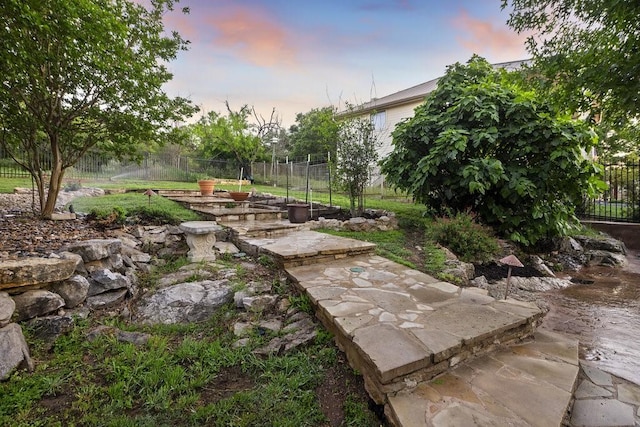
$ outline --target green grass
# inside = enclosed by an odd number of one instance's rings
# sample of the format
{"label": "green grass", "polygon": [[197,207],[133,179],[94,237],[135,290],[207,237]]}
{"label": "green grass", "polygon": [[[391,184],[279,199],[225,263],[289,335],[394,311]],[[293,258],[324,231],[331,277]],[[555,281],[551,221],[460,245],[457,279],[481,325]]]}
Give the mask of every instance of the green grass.
{"label": "green grass", "polygon": [[71,202],[76,212],[93,212],[99,217],[103,217],[108,216],[117,206],[123,210],[124,215],[129,216],[134,213],[139,216],[144,215],[147,220],[155,218],[162,222],[175,224],[186,221],[201,219],[199,215],[195,212],[185,208],[178,203],[160,196],[152,196],[150,200],[147,196],[138,192],[129,192],[121,194],[110,194],[99,197],[80,197],[75,199]]}
{"label": "green grass", "polygon": [[320,231],[333,235],[344,237],[351,238],[376,244],[376,254],[414,269],[417,268],[415,264],[407,260],[412,254],[406,247],[405,242],[405,233],[401,230],[356,232],[357,231],[341,231],[322,229]]}
{"label": "green grass", "polygon": [[[121,342],[106,333],[89,342],[86,333],[100,322],[96,319],[78,320],[70,333],[59,338],[51,351],[39,344],[27,326],[24,330],[37,366],[35,373],[15,372],[8,381],[0,383],[0,425],[23,426],[64,426],[68,425],[109,426],[307,426],[328,425],[320,407],[316,392],[329,369],[335,369],[339,363],[338,351],[328,334],[321,334],[310,346],[281,355],[264,358],[255,356],[251,351],[265,344],[269,336],[254,335],[246,347],[235,348],[231,345],[236,340],[231,326],[239,315],[234,307],[228,306],[218,311],[209,321],[197,324],[140,326],[115,319],[103,319],[102,323],[130,331],[150,333],[148,344],[139,347]],[[344,404],[345,426],[374,426],[379,424],[362,399],[350,396]],[[177,262],[162,271],[167,272],[178,268],[181,263]],[[290,294],[292,289],[282,289],[282,296]]]}

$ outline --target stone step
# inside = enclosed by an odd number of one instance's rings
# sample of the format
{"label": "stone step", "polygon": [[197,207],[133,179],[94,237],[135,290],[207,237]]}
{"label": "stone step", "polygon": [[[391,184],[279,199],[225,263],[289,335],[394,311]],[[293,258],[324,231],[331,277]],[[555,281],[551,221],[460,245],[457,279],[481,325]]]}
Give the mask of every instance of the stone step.
{"label": "stone step", "polygon": [[389,397],[385,413],[391,425],[406,427],[421,426],[538,426],[543,427],[567,425],[567,411],[571,402],[579,371],[577,341],[555,333],[540,329],[530,339],[522,343],[500,347],[494,352],[458,365],[452,370],[428,382],[418,384]]}
{"label": "stone step", "polygon": [[[373,254],[366,254],[325,261],[321,264],[289,266],[285,270],[299,288],[309,296],[316,309],[316,313],[327,329],[333,333],[340,348],[346,353],[351,365],[363,374],[367,391],[377,404],[387,404],[387,396],[400,392],[410,385],[427,381],[468,359],[484,354],[502,345],[525,338],[533,334],[543,314],[535,305],[510,299],[497,301],[479,288],[461,288]],[[290,251],[295,253],[296,249],[289,242]]]}
{"label": "stone step", "polygon": [[[269,209],[262,209],[250,208],[246,206],[228,207],[191,207],[190,209],[200,213],[208,219],[221,223],[267,221],[274,221],[282,218],[284,211]],[[235,203],[245,203],[243,202],[232,202]]]}
{"label": "stone step", "polygon": [[335,236],[304,229],[303,223],[298,231],[290,231],[282,236],[282,229],[276,230],[271,236],[263,237],[257,237],[250,235],[238,235],[235,243],[244,251],[254,256],[262,254],[272,257],[277,264],[285,268],[300,265],[305,265],[328,262],[338,259],[365,254],[371,254],[375,249],[375,244],[352,239]]}
{"label": "stone step", "polygon": [[71,259],[47,258],[32,257],[15,260],[4,260],[0,261],[0,290],[6,290],[10,292],[18,291],[18,288],[27,287],[33,285],[40,285],[67,279],[72,275],[76,267],[76,261]]}

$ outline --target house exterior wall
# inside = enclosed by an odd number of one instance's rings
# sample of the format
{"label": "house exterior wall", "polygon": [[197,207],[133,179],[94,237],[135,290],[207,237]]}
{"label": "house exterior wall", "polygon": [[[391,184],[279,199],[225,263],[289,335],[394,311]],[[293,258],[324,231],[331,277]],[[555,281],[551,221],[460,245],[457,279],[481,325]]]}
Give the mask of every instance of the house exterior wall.
{"label": "house exterior wall", "polygon": [[383,159],[389,155],[393,150],[392,137],[391,135],[397,124],[405,119],[413,117],[415,108],[423,102],[421,101],[416,101],[411,103],[392,107],[386,109],[386,122],[383,130],[380,135],[380,145],[378,151],[379,159]]}

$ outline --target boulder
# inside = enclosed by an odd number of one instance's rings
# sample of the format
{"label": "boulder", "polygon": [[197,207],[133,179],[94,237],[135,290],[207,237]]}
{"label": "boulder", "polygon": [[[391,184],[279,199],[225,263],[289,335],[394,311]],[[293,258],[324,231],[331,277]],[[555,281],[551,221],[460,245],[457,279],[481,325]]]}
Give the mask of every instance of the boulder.
{"label": "boulder", "polygon": [[255,312],[255,313],[267,311],[275,307],[278,297],[273,295],[259,295],[257,296],[250,296],[242,298],[242,306],[248,311]]}
{"label": "boulder", "polygon": [[622,267],[627,265],[627,260],[625,255],[621,253],[612,252],[603,250],[587,250],[585,253],[587,265],[592,266],[599,266]]}
{"label": "boulder", "polygon": [[150,335],[145,333],[124,331],[114,327],[104,325],[100,325],[89,331],[86,336],[88,341],[94,341],[98,337],[103,335],[114,336],[120,342],[126,342],[131,343],[137,346],[143,346],[148,342]]}
{"label": "boulder", "polygon": [[158,323],[167,324],[183,323],[204,321],[209,318],[218,308],[232,300],[233,296],[232,286],[228,280],[205,280],[203,281],[177,284],[163,288],[148,297],[142,299],[138,308],[138,320],[145,324],[154,324]]}
{"label": "boulder", "polygon": [[73,260],[76,264],[75,268],[75,272],[79,274],[84,274],[84,275],[88,274],[83,261],[82,256],[76,253],[66,251],[62,251],[57,254],[58,257],[64,259],[69,259]]}
{"label": "boulder", "polygon": [[74,325],[74,321],[72,317],[67,315],[63,316],[53,315],[55,316],[46,316],[33,319],[27,322],[32,330],[35,337],[43,341],[48,348],[50,348],[58,337],[72,330]]}
{"label": "boulder", "polygon": [[560,252],[565,253],[571,255],[577,255],[585,251],[580,243],[575,239],[571,237],[561,237],[557,245]]}
{"label": "boulder", "polygon": [[46,258],[33,257],[13,260],[4,260],[0,261],[0,289],[8,289],[37,284],[43,284],[67,279],[72,275],[76,267],[75,261],[66,259]]}
{"label": "boulder", "polygon": [[131,282],[129,278],[119,273],[115,273],[108,269],[99,269],[90,274],[90,286],[88,292],[88,296],[94,296],[106,292],[119,289],[129,289],[131,286]]}
{"label": "boulder", "polygon": [[20,321],[49,314],[64,306],[65,302],[61,296],[53,292],[37,289],[39,290],[30,290],[13,297],[16,305],[17,320]]}
{"label": "boulder", "polygon": [[88,262],[85,262],[84,265],[89,274],[102,269],[107,269],[120,272],[125,267],[123,258],[120,253],[116,253],[102,259]]}
{"label": "boulder", "polygon": [[90,239],[92,240],[81,241],[72,243],[66,246],[64,250],[80,255],[85,263],[88,262],[100,260],[119,253],[122,245],[121,241],[117,239]]}
{"label": "boulder", "polygon": [[3,327],[10,323],[11,318],[15,310],[15,304],[14,300],[10,297],[8,293],[4,292],[0,292],[0,327]]}
{"label": "boulder", "polygon": [[7,380],[15,368],[25,368],[33,372],[34,366],[29,354],[29,350],[21,328],[17,323],[11,323],[0,329],[0,380]]}
{"label": "boulder", "polygon": [[116,306],[125,300],[128,290],[126,289],[117,289],[119,290],[110,291],[87,297],[86,303],[90,308],[95,309],[101,309],[110,308]]}
{"label": "boulder", "polygon": [[77,274],[62,282],[58,282],[52,285],[51,289],[65,300],[65,307],[70,308],[75,307],[85,301],[88,295],[90,284],[88,280],[84,276]]}
{"label": "boulder", "polygon": [[626,254],[627,252],[624,243],[620,241],[610,237],[599,237],[595,238],[584,236],[575,236],[575,239],[583,246],[585,250],[592,250],[603,251],[621,254]]}
{"label": "boulder", "polygon": [[547,277],[555,277],[555,275],[551,269],[547,266],[542,258],[536,255],[531,255],[530,260],[531,266],[544,276]]}

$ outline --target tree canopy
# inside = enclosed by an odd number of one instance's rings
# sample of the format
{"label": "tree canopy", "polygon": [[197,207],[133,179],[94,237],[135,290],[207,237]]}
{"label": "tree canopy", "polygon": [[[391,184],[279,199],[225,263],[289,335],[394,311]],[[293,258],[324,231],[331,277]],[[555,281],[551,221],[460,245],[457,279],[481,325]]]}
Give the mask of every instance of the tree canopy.
{"label": "tree canopy", "polygon": [[173,77],[166,66],[189,43],[176,32],[166,33],[162,16],[178,2],[171,0],[152,0],[148,8],[132,0],[4,0],[0,6],[3,23],[0,27],[0,131],[0,144],[9,155],[31,173],[38,187],[41,213],[45,217],[52,214],[65,171],[92,147],[119,156],[134,155],[140,145],[158,138],[159,134],[169,131],[172,124],[193,113],[195,109],[186,99],[169,97],[161,87]]}
{"label": "tree canopy", "polygon": [[567,108],[571,112],[589,113],[590,118],[601,122],[601,136],[616,150],[638,149],[638,119],[640,115],[640,28],[637,21],[640,14],[640,1],[602,0],[502,0],[502,8],[512,9],[508,23],[516,31],[529,33],[527,48],[534,58],[536,73],[544,78],[542,85],[560,106]]}
{"label": "tree canopy", "polygon": [[326,159],[327,153],[331,153],[331,158],[336,158],[336,146],[338,139],[339,124],[335,118],[335,109],[332,107],[314,108],[306,113],[298,113],[296,116],[296,123],[289,128],[289,156],[292,158],[297,158],[317,155]]}
{"label": "tree canopy", "polygon": [[237,163],[238,168],[242,166],[246,167],[265,154],[263,142],[257,134],[252,131],[248,118],[252,109],[246,105],[236,112],[229,108],[226,116],[212,111],[201,117],[198,122],[191,126],[193,134],[198,139],[197,152],[199,156],[208,159],[221,159],[232,160]]}
{"label": "tree canopy", "polygon": [[482,220],[513,240],[529,245],[547,237],[565,234],[577,221],[573,212],[586,192],[595,192],[598,182],[594,175],[598,170],[584,154],[597,140],[584,123],[572,120],[569,116],[560,114],[533,91],[523,89],[506,71],[495,71],[486,60],[474,56],[466,65],[456,64],[450,67],[426,101],[415,109],[415,116],[399,124],[393,133],[394,151],[382,162],[382,170],[391,186],[407,191],[438,214],[472,211]]}

